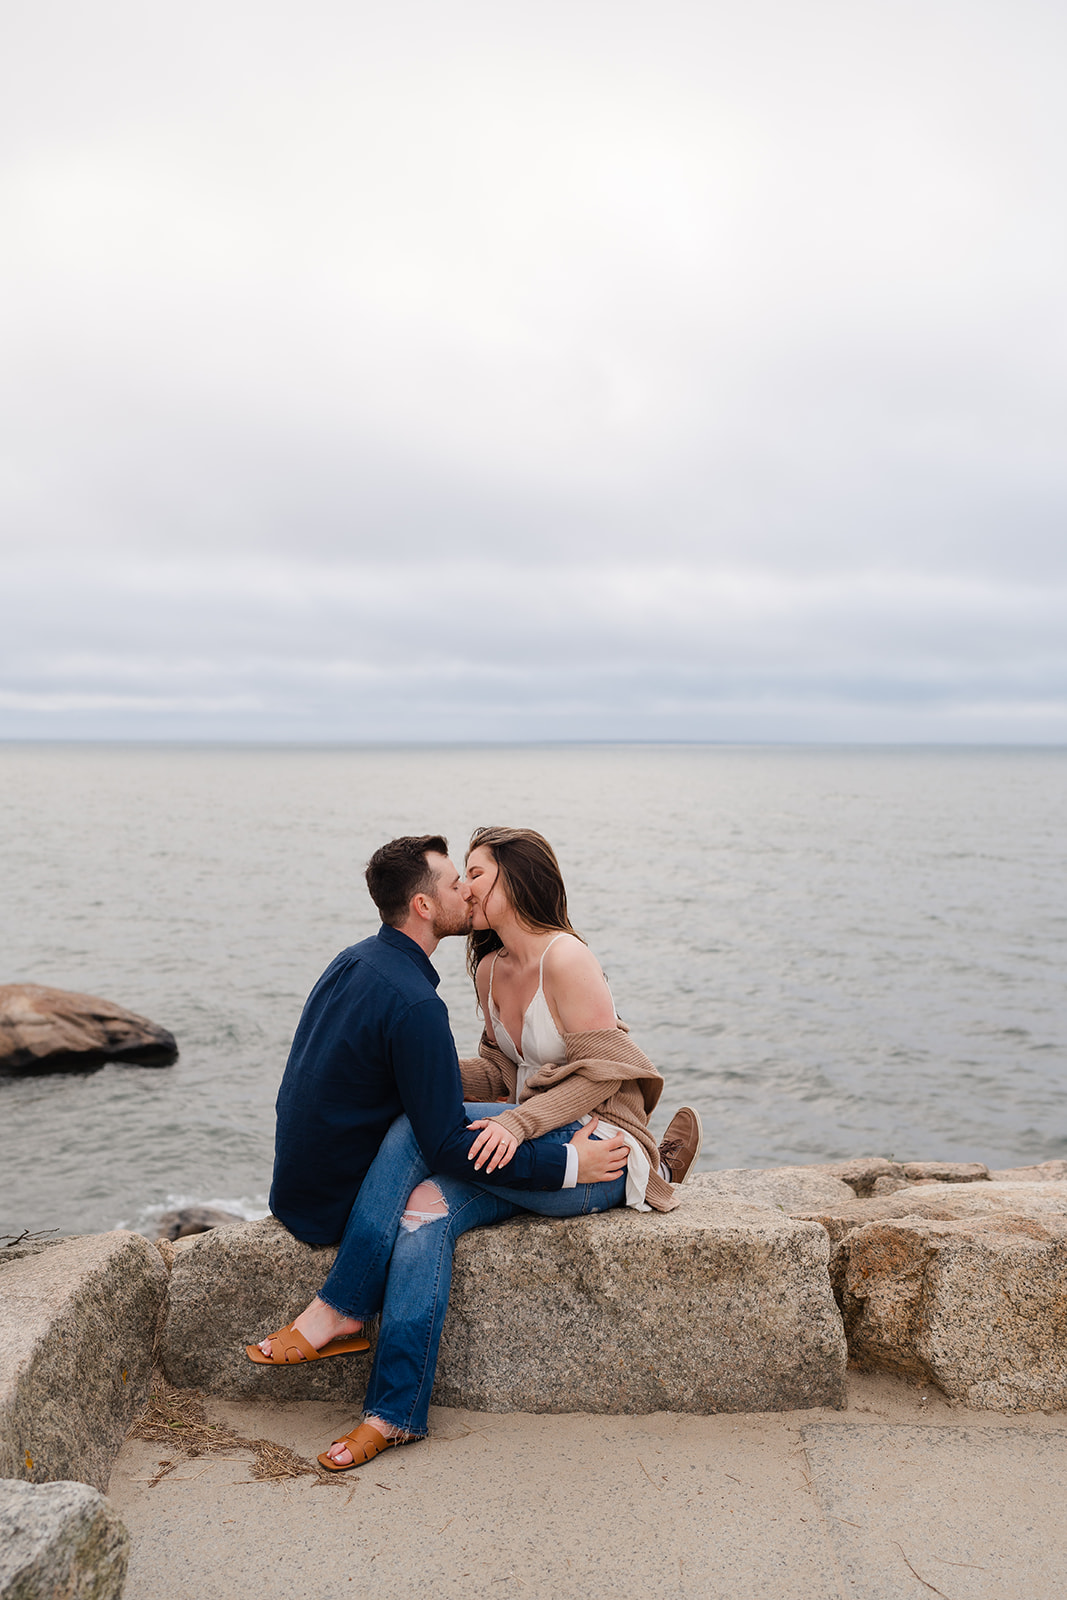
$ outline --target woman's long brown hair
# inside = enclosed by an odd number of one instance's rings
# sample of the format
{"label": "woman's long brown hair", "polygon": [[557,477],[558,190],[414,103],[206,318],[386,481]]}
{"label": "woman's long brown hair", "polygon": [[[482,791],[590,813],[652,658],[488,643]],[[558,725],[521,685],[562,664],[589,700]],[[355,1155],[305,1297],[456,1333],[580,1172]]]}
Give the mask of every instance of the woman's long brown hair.
{"label": "woman's long brown hair", "polygon": [[[498,866],[497,883],[503,887],[520,921],[535,931],[565,931],[581,938],[569,921],[565,888],[557,858],[551,846],[543,836],[533,830],[498,826],[477,828],[469,841],[467,856],[476,848],[487,849]],[[485,955],[503,947],[502,939],[492,928],[469,932],[467,940],[467,969],[474,982],[479,963]]]}

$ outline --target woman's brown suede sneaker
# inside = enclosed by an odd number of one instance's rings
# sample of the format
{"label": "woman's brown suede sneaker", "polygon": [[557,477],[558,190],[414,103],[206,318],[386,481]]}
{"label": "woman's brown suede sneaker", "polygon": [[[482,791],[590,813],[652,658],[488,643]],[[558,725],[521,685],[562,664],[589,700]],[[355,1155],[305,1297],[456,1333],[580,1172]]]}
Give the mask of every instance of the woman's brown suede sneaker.
{"label": "woman's brown suede sneaker", "polygon": [[675,1113],[659,1146],[659,1158],[669,1172],[671,1182],[678,1186],[686,1181],[701,1149],[703,1132],[700,1115],[694,1108],[682,1107]]}

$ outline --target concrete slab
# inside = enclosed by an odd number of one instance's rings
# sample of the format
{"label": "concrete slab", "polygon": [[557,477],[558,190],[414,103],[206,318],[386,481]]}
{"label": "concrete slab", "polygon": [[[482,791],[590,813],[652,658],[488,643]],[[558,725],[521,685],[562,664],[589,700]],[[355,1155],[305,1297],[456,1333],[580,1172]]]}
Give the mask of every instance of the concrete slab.
{"label": "concrete slab", "polygon": [[[504,1596],[596,1600],[625,1593],[674,1600],[765,1600],[768,1594],[839,1599],[834,1559],[808,1491],[795,1433],[748,1418],[701,1418],[663,1413],[640,1417],[494,1415],[434,1408],[431,1441],[396,1451],[320,1487],[305,1479],[284,1486],[252,1483],[242,1460],[191,1461],[150,1489],[146,1483],[166,1451],[157,1445],[129,1444],[112,1479],[110,1495],[134,1536],[125,1600],[202,1600],[202,1596],[255,1595],[256,1600],[342,1600],[372,1591],[379,1600],[500,1600]],[[306,1455],[318,1451],[353,1420],[328,1402],[305,1402],[271,1410],[272,1435]],[[220,1402],[209,1409],[246,1433],[265,1430],[264,1406]]]}
{"label": "concrete slab", "polygon": [[[397,1450],[319,1487],[309,1477],[279,1485],[253,1482],[245,1457],[187,1461],[152,1488],[148,1483],[168,1449],[135,1440],[125,1444],[108,1489],[133,1538],[125,1600],[196,1600],[254,1595],[256,1600],[341,1600],[372,1589],[378,1600],[502,1600],[606,1600],[622,1594],[661,1600],[879,1600],[883,1594],[930,1600],[930,1583],[948,1600],[1058,1600],[1067,1582],[1063,1536],[1049,1534],[1046,1509],[1065,1487],[1056,1462],[1067,1419],[1035,1415],[982,1419],[931,1391],[883,1375],[848,1375],[849,1409],[701,1416],[662,1412],[644,1416],[490,1414],[434,1407],[430,1441]],[[338,1402],[213,1401],[208,1413],[250,1437],[266,1435],[312,1457],[356,1419]],[[992,1545],[1000,1589],[975,1589],[968,1570],[923,1565],[929,1555],[993,1567],[984,1549],[975,1556],[970,1531],[989,1520],[992,1506],[1002,1519]],[[914,1541],[920,1515],[960,1530],[945,1543]],[[896,1579],[902,1571],[912,1589],[864,1587],[879,1564]],[[902,1481],[917,1502],[895,1521]],[[1027,1581],[1004,1585],[1011,1558]],[[896,1540],[923,1578],[910,1578]],[[1050,1490],[1027,1480],[1027,1461]],[[906,1464],[914,1457],[922,1466],[909,1478]]]}
{"label": "concrete slab", "polygon": [[913,1600],[931,1592],[959,1600],[1050,1600],[1063,1594],[1067,1579],[1067,1431],[1024,1433],[989,1427],[826,1425],[819,1423],[800,1429],[816,1495],[850,1600]]}

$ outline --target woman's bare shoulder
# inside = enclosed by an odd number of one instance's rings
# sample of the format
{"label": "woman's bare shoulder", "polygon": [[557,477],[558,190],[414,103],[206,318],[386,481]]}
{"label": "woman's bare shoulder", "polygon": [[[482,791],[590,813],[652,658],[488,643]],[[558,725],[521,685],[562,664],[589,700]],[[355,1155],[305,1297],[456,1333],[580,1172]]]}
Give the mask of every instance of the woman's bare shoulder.
{"label": "woman's bare shoulder", "polygon": [[614,1005],[600,963],[592,951],[573,935],[557,940],[545,954],[545,987],[550,1006],[563,1032],[578,1032],[613,1027],[615,1019]]}
{"label": "woman's bare shoulder", "polygon": [[572,975],[578,978],[604,977],[600,962],[590,948],[576,935],[564,933],[546,949],[544,957],[544,969],[546,973],[566,978]]}

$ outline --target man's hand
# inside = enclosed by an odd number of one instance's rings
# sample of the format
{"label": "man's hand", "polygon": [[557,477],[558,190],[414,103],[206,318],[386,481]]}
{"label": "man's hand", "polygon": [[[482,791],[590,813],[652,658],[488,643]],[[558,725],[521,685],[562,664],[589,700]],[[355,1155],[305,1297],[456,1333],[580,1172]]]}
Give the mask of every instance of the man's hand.
{"label": "man's hand", "polygon": [[605,1182],[617,1178],[625,1172],[629,1151],[625,1140],[621,1134],[595,1141],[592,1137],[598,1125],[598,1118],[594,1115],[589,1122],[576,1132],[569,1142],[578,1151],[578,1184]]}
{"label": "man's hand", "polygon": [[469,1129],[479,1128],[483,1131],[468,1151],[468,1159],[474,1161],[477,1172],[489,1158],[486,1171],[491,1172],[508,1164],[521,1141],[512,1133],[497,1122],[495,1118],[484,1118],[468,1124]]}

